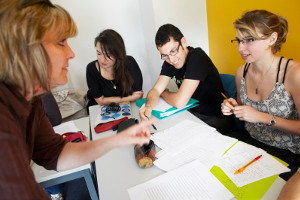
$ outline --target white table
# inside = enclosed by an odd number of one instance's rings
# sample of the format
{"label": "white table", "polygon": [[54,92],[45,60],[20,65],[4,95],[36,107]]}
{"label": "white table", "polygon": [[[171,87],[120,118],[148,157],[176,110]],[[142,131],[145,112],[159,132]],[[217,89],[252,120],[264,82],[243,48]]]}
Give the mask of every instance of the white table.
{"label": "white table", "polygon": [[[164,172],[155,166],[145,169],[139,167],[135,160],[133,145],[128,147],[118,148],[111,151],[95,161],[98,184],[99,198],[102,200],[129,200],[128,189],[134,186],[145,182],[164,173]],[[150,132],[157,132],[168,128],[186,119],[188,119],[199,123],[206,124],[186,110],[180,113],[156,122],[155,125],[157,129],[156,131],[150,126]],[[96,117],[99,113],[100,106],[96,105],[89,108],[91,127],[91,129],[93,140],[110,136],[116,134],[116,131],[112,131],[112,130],[97,134],[94,130]],[[277,198],[285,182],[284,180],[279,177],[276,180],[266,193],[262,199],[269,200],[277,199]],[[138,112],[138,108],[134,102],[132,102],[131,107],[132,117],[139,119]]]}
{"label": "white table", "polygon": [[[91,170],[91,164],[87,164],[76,168],[64,171],[59,172],[52,170],[48,170],[43,167],[38,165],[34,162],[32,166],[31,166],[35,176],[37,182],[44,188],[45,188],[58,184],[73,180],[79,178],[84,178],[86,182],[90,195],[91,199],[96,200],[98,199],[98,197],[95,186],[93,178],[93,174]],[[86,117],[79,119],[73,121],[78,129],[82,130],[87,137],[87,141],[89,141],[90,131],[89,117]]]}

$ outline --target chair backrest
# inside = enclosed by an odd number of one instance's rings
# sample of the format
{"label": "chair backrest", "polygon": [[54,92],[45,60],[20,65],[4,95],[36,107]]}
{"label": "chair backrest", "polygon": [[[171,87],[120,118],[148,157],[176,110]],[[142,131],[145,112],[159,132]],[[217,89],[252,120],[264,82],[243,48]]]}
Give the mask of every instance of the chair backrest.
{"label": "chair backrest", "polygon": [[229,98],[231,97],[235,99],[237,98],[237,90],[236,86],[235,77],[234,75],[226,74],[220,74],[220,79],[221,77],[222,82],[225,92],[226,96]]}
{"label": "chair backrest", "polygon": [[60,124],[61,124],[62,120],[62,116],[59,109],[58,105],[52,93],[50,92],[41,95],[43,103],[44,103],[44,109],[49,120],[52,126],[56,126]]}
{"label": "chair backrest", "polygon": [[[231,98],[237,99],[237,90],[236,86],[235,77],[234,75],[226,74],[220,74],[220,79],[221,77],[222,82],[225,92],[225,93],[228,98],[233,97]],[[235,123],[235,127],[233,128],[234,132],[236,130],[242,130],[244,127],[244,121],[239,120],[238,118],[234,117]]]}

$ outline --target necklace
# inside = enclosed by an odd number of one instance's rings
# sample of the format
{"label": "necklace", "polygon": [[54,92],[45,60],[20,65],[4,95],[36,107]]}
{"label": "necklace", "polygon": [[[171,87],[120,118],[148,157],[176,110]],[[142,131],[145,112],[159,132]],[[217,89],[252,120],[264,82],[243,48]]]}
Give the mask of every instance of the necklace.
{"label": "necklace", "polygon": [[256,88],[256,94],[258,94],[258,88],[263,81],[265,76],[270,70],[274,60],[275,56],[275,54],[272,60],[271,64],[268,69],[264,74],[263,77],[257,85]]}
{"label": "necklace", "polygon": [[113,80],[109,81],[112,83],[114,89],[116,89],[116,85]]}

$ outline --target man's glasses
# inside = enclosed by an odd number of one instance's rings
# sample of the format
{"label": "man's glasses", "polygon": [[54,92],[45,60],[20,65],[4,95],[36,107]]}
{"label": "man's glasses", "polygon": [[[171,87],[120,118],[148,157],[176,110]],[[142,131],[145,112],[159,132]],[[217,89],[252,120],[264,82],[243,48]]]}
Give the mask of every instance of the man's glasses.
{"label": "man's glasses", "polygon": [[174,56],[179,52],[179,48],[181,44],[181,42],[179,42],[179,44],[177,48],[173,50],[170,51],[170,54],[161,54],[161,58],[162,60],[166,60],[169,59],[169,56]]}
{"label": "man's glasses", "polygon": [[235,44],[239,44],[242,43],[243,45],[247,45],[252,43],[257,39],[255,39],[251,37],[243,39],[242,40],[238,38],[231,40],[231,43]]}
{"label": "man's glasses", "polygon": [[49,1],[51,0],[24,0],[18,5],[17,9],[20,10],[26,7],[31,6],[37,4],[41,4],[39,3],[45,4],[51,7],[56,7]]}

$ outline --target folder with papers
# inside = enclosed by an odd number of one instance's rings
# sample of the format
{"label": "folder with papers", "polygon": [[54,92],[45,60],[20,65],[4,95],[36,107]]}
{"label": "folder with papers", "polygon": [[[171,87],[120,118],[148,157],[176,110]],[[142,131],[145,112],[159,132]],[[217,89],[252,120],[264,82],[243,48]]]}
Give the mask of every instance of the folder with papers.
{"label": "folder with papers", "polygon": [[[279,159],[272,156],[263,150],[230,137],[219,134],[209,126],[205,126],[189,120],[185,120],[169,128],[155,133],[150,137],[161,150],[156,154],[157,158],[153,165],[167,172],[183,167],[187,164],[196,160],[209,170],[238,200],[261,199],[280,173],[288,172],[287,164]],[[263,155],[262,158],[253,165],[249,166],[244,172],[238,175],[234,175],[234,171],[257,155]],[[188,131],[185,127],[189,127]]]}
{"label": "folder with papers", "polygon": [[[185,107],[181,109],[178,109],[168,104],[164,99],[160,97],[158,104],[154,107],[152,111],[152,115],[158,118],[158,119],[162,119],[173,115],[180,112],[187,110],[194,107],[198,106],[198,100],[191,98]],[[141,108],[142,107],[143,107],[146,101],[146,98],[142,98],[144,99],[137,99],[136,101],[136,105]]]}

